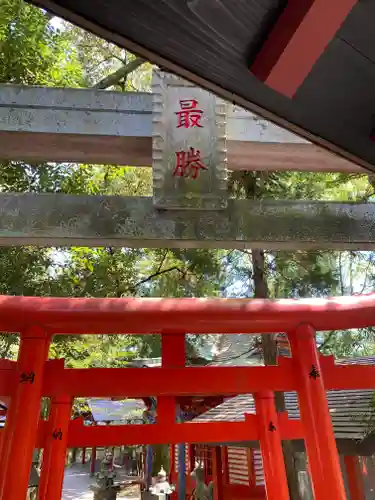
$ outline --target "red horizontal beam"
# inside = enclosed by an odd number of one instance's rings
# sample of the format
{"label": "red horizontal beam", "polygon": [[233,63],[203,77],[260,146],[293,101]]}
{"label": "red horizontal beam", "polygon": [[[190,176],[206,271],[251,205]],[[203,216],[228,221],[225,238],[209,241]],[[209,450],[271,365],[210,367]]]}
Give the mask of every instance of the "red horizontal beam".
{"label": "red horizontal beam", "polygon": [[151,425],[94,426],[84,426],[75,424],[77,421],[73,421],[69,428],[68,447],[96,446],[107,446],[125,444],[129,445],[148,444],[209,443],[232,442],[237,442],[258,439],[258,432],[255,419],[253,425],[243,422],[186,423],[182,424],[166,425],[159,424]]}
{"label": "red horizontal beam", "polygon": [[[43,389],[43,395],[47,397],[66,395],[74,397],[132,397],[136,398],[148,396],[203,396],[244,394],[258,392],[265,390],[278,391],[295,391],[299,383],[294,377],[292,358],[280,357],[278,366],[228,367],[211,366],[207,367],[163,368],[107,368],[63,369],[63,360],[49,360],[46,366]],[[326,390],[343,389],[375,389],[375,365],[335,365],[333,356],[321,356],[320,361]]]}
{"label": "red horizontal beam", "polygon": [[[232,367],[216,367],[156,368],[106,368],[64,369],[64,360],[49,360],[46,364],[43,388],[43,396],[48,397],[64,396],[79,397],[130,397],[139,398],[147,396],[220,396],[252,393],[265,390],[278,391],[294,391],[298,386],[298,380],[294,379],[292,359],[280,357],[278,366]],[[326,390],[338,390],[375,389],[375,365],[335,365],[333,356],[321,356],[321,368]],[[18,376],[15,369],[0,369],[0,396],[4,398],[12,395]],[[14,361],[10,366],[15,367]]]}
{"label": "red horizontal beam", "polygon": [[172,368],[99,368],[77,369],[62,369],[63,364],[59,360],[47,362],[43,388],[43,395],[49,397],[61,395],[67,395],[75,397],[122,397],[169,396],[214,395],[223,395],[244,394],[257,391],[267,390],[282,391],[295,389],[296,385],[293,375],[291,365],[262,367],[202,367]]}
{"label": "red horizontal beam", "polygon": [[[245,421],[239,422],[217,422],[176,424],[132,425],[96,426],[85,426],[81,419],[71,420],[69,427],[68,442],[68,447],[78,447],[128,445],[146,444],[213,443],[259,441],[258,425],[256,415],[247,415]],[[302,425],[299,420],[288,420],[286,415],[281,414],[279,420],[280,431],[283,439],[302,439],[303,435]],[[39,424],[37,443],[37,447],[43,448],[47,439],[49,439],[47,422],[43,421]]]}
{"label": "red horizontal beam", "polygon": [[335,365],[335,361],[333,356],[320,356],[320,362],[323,375],[324,383],[326,390],[354,390],[375,389],[375,365],[357,365],[353,364],[349,365]]}
{"label": "red horizontal beam", "polygon": [[0,296],[0,331],[22,331],[32,324],[44,325],[49,332],[63,334],[104,333],[159,333],[163,332],[180,333],[267,333],[292,331],[301,321],[311,324],[317,331],[367,327],[375,325],[375,294],[361,296],[343,297],[327,299],[309,299],[295,300],[291,299],[273,300],[249,299],[206,299],[184,298],[180,299],[124,298],[105,299],[89,298],[63,298]]}
{"label": "red horizontal beam", "polygon": [[254,75],[268,86],[283,95],[292,98],[307,77],[315,63],[320,57],[358,0],[289,0],[286,7],[279,18],[262,48],[251,67],[251,71]]}

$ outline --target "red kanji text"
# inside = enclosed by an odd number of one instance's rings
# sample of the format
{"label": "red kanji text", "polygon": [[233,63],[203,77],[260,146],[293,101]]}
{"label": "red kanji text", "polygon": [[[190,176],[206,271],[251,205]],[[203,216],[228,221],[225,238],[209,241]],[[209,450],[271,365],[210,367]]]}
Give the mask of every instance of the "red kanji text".
{"label": "red kanji text", "polygon": [[197,178],[200,170],[207,170],[207,168],[201,160],[200,151],[192,147],[190,147],[189,151],[184,151],[176,152],[176,164],[175,168],[173,172],[173,176],[195,179]]}
{"label": "red kanji text", "polygon": [[180,100],[180,111],[176,112],[178,118],[177,129],[182,127],[187,128],[191,128],[196,127],[203,128],[200,122],[201,118],[202,118],[203,110],[197,108],[198,104],[198,101],[194,99],[190,99],[186,100]]}

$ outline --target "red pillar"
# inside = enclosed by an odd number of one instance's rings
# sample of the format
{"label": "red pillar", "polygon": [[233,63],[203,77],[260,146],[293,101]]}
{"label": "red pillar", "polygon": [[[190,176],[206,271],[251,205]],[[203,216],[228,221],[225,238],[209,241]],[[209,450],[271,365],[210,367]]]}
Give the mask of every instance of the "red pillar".
{"label": "red pillar", "polygon": [[228,485],[229,483],[229,472],[228,453],[228,449],[226,446],[222,446],[221,449],[222,458],[221,456],[223,471],[223,485]]}
{"label": "red pillar", "polygon": [[306,324],[300,324],[293,333],[289,334],[297,382],[299,405],[302,424],[304,429],[305,442],[315,500],[345,500],[346,498],[337,449],[322,376],[318,352],[316,347],[315,332],[311,326]]}
{"label": "red pillar", "polygon": [[365,500],[365,494],[362,475],[358,456],[345,456],[344,461],[347,477],[348,488],[350,495],[350,500]]}
{"label": "red pillar", "polygon": [[[185,367],[185,334],[179,334],[163,333],[161,337],[162,349],[162,368],[181,368]],[[158,421],[163,422],[167,425],[172,425],[176,423],[176,402],[175,397],[171,396],[158,397],[157,408]],[[184,475],[182,478],[180,471],[181,465],[179,461],[179,470],[177,474],[173,470],[174,477],[178,477],[178,481],[177,491],[171,496],[174,498],[185,498],[186,494],[186,471],[184,471]],[[173,447],[173,453],[176,448],[177,447]],[[179,455],[179,460],[182,458]]]}
{"label": "red pillar", "polygon": [[278,417],[275,406],[274,395],[271,391],[267,391],[254,394],[260,437],[260,445],[261,449],[267,496],[267,500],[290,500],[286,473],[282,448]]}
{"label": "red pillar", "polygon": [[223,487],[223,467],[222,458],[221,447],[217,446],[212,448],[212,473],[214,485],[213,496],[213,500],[224,500]]}
{"label": "red pillar", "polygon": [[25,500],[36,439],[38,424],[40,416],[40,405],[44,366],[48,352],[49,338],[41,327],[34,325],[21,334],[20,347],[16,371],[17,383],[11,399],[3,438],[4,444],[2,451],[2,472],[0,477],[1,499]]}
{"label": "red pillar", "polygon": [[82,451],[82,464],[84,465],[86,462],[86,448],[83,448]]}
{"label": "red pillar", "polygon": [[[162,368],[181,368],[185,367],[185,334],[162,334]],[[158,397],[157,408],[158,421],[170,425],[176,424],[176,404],[175,397],[171,396],[163,396]]]}
{"label": "red pillar", "polygon": [[38,490],[38,500],[60,500],[62,493],[66,456],[68,431],[72,408],[72,398],[68,397],[59,397],[51,400],[51,408],[48,423],[46,439],[44,448],[42,468]]}
{"label": "red pillar", "polygon": [[90,468],[90,474],[93,475],[95,474],[96,455],[96,447],[92,447],[91,455]]}

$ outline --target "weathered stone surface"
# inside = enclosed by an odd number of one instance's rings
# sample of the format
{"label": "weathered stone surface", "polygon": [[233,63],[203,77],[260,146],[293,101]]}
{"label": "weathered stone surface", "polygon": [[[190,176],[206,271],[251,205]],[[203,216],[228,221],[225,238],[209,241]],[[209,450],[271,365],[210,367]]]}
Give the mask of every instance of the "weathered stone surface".
{"label": "weathered stone surface", "polygon": [[193,209],[207,210],[224,209],[227,205],[227,162],[226,129],[227,104],[212,94],[174,75],[155,70],[153,77],[153,158],[154,203],[157,207],[172,209]]}
{"label": "weathered stone surface", "polygon": [[89,89],[69,89],[11,85],[0,85],[0,129],[4,131],[17,132],[76,134],[93,135],[142,137],[151,135],[152,94],[128,92],[126,94]]}
{"label": "weathered stone surface", "polygon": [[[0,158],[10,160],[83,162],[141,166],[152,166],[152,93],[120,93],[87,89],[59,89],[28,86],[0,85]],[[234,170],[303,170],[357,172],[364,171],[360,167],[338,156],[328,153],[288,132],[239,108],[229,106],[227,125],[228,168]]]}
{"label": "weathered stone surface", "polygon": [[20,245],[27,244],[67,246],[75,245],[92,246],[164,247],[227,248],[306,249],[334,248],[339,249],[375,249],[375,204],[365,204],[325,202],[300,202],[278,201],[256,202],[245,200],[229,200],[227,209],[223,211],[170,211],[154,209],[152,198],[78,196],[51,194],[1,194],[0,199],[0,245]]}

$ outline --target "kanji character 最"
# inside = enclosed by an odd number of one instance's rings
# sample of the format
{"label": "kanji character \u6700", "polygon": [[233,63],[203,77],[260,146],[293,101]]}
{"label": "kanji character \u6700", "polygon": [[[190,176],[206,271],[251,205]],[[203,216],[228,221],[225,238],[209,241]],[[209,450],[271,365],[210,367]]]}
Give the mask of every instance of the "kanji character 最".
{"label": "kanji character \u6700", "polygon": [[180,110],[175,113],[178,118],[177,129],[182,127],[187,128],[191,128],[196,127],[203,128],[200,122],[203,114],[203,110],[197,108],[198,105],[198,101],[194,99],[188,99],[184,100],[180,100]]}

